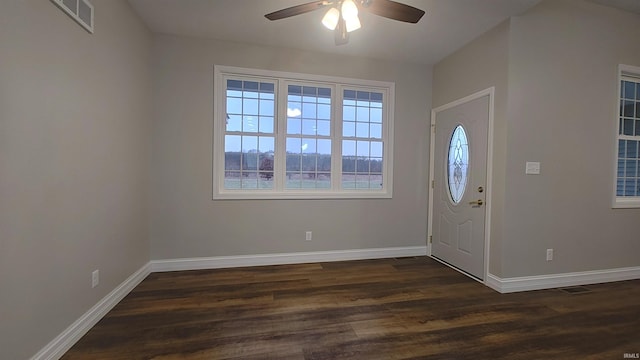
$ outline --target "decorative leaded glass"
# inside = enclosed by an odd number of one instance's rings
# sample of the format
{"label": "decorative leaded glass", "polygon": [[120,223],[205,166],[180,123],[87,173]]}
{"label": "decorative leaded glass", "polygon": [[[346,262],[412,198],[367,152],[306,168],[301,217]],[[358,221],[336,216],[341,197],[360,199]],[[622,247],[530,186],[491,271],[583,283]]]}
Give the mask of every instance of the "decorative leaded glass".
{"label": "decorative leaded glass", "polygon": [[459,124],[454,130],[449,144],[448,161],[448,186],[450,194],[454,204],[458,204],[461,200],[465,191],[468,177],[469,161],[469,149],[467,136],[464,128]]}

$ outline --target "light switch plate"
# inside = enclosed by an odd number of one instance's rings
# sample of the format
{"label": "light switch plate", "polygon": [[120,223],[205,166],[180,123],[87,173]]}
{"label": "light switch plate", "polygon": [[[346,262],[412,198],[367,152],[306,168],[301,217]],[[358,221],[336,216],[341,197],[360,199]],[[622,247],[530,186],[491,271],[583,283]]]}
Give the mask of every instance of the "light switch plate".
{"label": "light switch plate", "polygon": [[528,174],[532,175],[536,175],[540,174],[540,162],[526,162],[526,166],[525,173]]}

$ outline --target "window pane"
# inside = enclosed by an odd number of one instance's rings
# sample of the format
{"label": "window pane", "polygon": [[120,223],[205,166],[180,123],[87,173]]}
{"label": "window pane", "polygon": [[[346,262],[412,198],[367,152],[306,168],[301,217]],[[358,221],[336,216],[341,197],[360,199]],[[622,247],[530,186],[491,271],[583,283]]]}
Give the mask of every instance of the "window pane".
{"label": "window pane", "polygon": [[229,115],[228,113],[226,123],[226,130],[229,131],[241,131],[242,129],[242,119],[240,115]]}
{"label": "window pane", "polygon": [[292,118],[288,118],[287,123],[287,133],[290,134],[301,134],[301,119]]}
{"label": "window pane", "polygon": [[349,122],[345,121],[344,123],[343,121],[343,136],[348,137],[354,137],[356,133],[356,127],[355,122]]}
{"label": "window pane", "polygon": [[[317,169],[317,158],[316,154],[312,155],[303,154],[302,159],[302,172],[306,173],[310,172],[314,172],[315,173]],[[309,177],[308,175],[307,178]]]}
{"label": "window pane", "polygon": [[629,158],[633,158],[631,159],[637,158],[638,150],[638,141],[634,141],[628,140],[630,141],[627,141],[626,153],[626,157]]}
{"label": "window pane", "polygon": [[228,97],[227,100],[227,113],[230,114],[242,114],[242,99],[240,98]]}
{"label": "window pane", "polygon": [[242,170],[244,174],[242,175],[247,176],[247,173],[256,171],[258,168],[258,155],[256,152],[248,153],[244,152],[242,153],[241,162],[241,170]]}
{"label": "window pane", "polygon": [[316,133],[316,121],[314,120],[303,119],[302,122],[302,134],[307,135],[315,135]]}
{"label": "window pane", "polygon": [[369,108],[367,107],[362,107],[358,106],[356,110],[356,120],[359,121],[365,122],[369,122]]}
{"label": "window pane", "polygon": [[626,170],[625,175],[627,178],[632,177],[636,177],[637,175],[637,160],[627,160],[626,163]]}
{"label": "window pane", "polygon": [[377,174],[381,176],[383,171],[383,163],[382,158],[371,158],[370,163],[370,172],[373,174]]}
{"label": "window pane", "polygon": [[302,159],[301,155],[295,154],[289,154],[288,152],[286,160],[286,170],[289,171],[300,171],[301,169],[301,165]]}
{"label": "window pane", "polygon": [[371,108],[370,111],[370,120],[371,122],[380,123],[382,122],[382,109],[380,108]]}
{"label": "window pane", "polygon": [[304,102],[302,106],[302,117],[305,118],[309,119],[313,119],[317,118],[317,111],[315,102],[313,103],[308,103]]}
{"label": "window pane", "polygon": [[616,196],[624,196],[624,180],[620,179],[618,179],[617,182],[616,192]]}
{"label": "window pane", "polygon": [[369,125],[370,124],[366,123],[357,122],[356,125],[356,137],[364,138],[368,138],[369,136]]}
{"label": "window pane", "polygon": [[343,109],[343,120],[348,121],[355,121],[356,117],[355,115],[356,109],[354,106],[344,106]]}
{"label": "window pane", "polygon": [[240,152],[241,150],[241,141],[242,137],[241,136],[231,135],[226,135],[225,138],[225,152]]}
{"label": "window pane", "polygon": [[636,179],[626,179],[625,182],[625,196],[639,196],[640,192],[637,187],[636,188],[637,183]]}
{"label": "window pane", "polygon": [[269,93],[273,94],[274,90],[274,84],[270,83],[260,83],[259,88],[260,88],[261,96],[265,94],[268,98]]}
{"label": "window pane", "polygon": [[243,153],[252,152],[257,152],[258,146],[257,147],[258,140],[257,142],[258,137],[256,136],[242,136],[242,149]]}
{"label": "window pane", "polygon": [[618,161],[617,174],[618,178],[621,178],[625,176],[625,160],[619,159]]}
{"label": "window pane", "polygon": [[634,123],[633,119],[625,119],[623,120],[624,124],[623,133],[625,135],[633,135],[634,133]]}
{"label": "window pane", "polygon": [[268,133],[272,134],[274,131],[274,118],[272,117],[260,117],[259,122],[259,132],[264,133]]}
{"label": "window pane", "polygon": [[357,141],[357,156],[360,157],[368,157],[369,155],[369,144],[371,144],[367,141]]}
{"label": "window pane", "polygon": [[371,142],[371,156],[373,157],[382,158],[383,154],[383,143],[374,141],[375,142]]}
{"label": "window pane", "polygon": [[329,120],[331,117],[331,109],[330,105],[326,104],[319,104],[317,107],[318,114],[317,115],[318,119]]}
{"label": "window pane", "polygon": [[275,114],[274,111],[274,101],[272,100],[260,100],[259,103],[260,108],[259,110],[259,114],[262,115],[272,116]]}
{"label": "window pane", "polygon": [[623,81],[624,85],[624,96],[622,96],[626,99],[635,99],[636,95],[635,90],[637,85],[633,82],[627,81]]}
{"label": "window pane", "polygon": [[303,138],[301,147],[302,153],[308,153],[306,154],[316,153],[316,139],[310,138]]}
{"label": "window pane", "polygon": [[274,144],[274,137],[260,136],[258,140],[259,144],[258,149],[260,153],[273,153],[275,149]]}
{"label": "window pane", "polygon": [[635,113],[634,108],[634,101],[624,101],[623,108],[623,116],[628,117],[633,117]]}
{"label": "window pane", "polygon": [[[257,99],[250,99],[246,98],[246,94],[243,100],[243,113],[247,115],[257,115],[259,114],[258,109],[258,105],[259,103]],[[257,98],[257,93],[256,96]]]}
{"label": "window pane", "polygon": [[289,153],[297,154],[301,153],[301,149],[302,143],[300,138],[287,138],[286,141],[286,152]]}
{"label": "window pane", "polygon": [[302,116],[302,103],[300,102],[289,102],[288,105],[287,112],[287,116],[291,118],[298,117]]}
{"label": "window pane", "polygon": [[329,139],[318,139],[317,142],[317,153],[319,154],[330,155],[331,153],[331,140]]}
{"label": "window pane", "polygon": [[330,136],[330,122],[328,121],[318,120],[317,123],[317,135],[322,136]]}
{"label": "window pane", "polygon": [[343,143],[342,148],[342,152],[343,156],[355,156],[356,154],[356,141],[348,140],[344,140]]}
{"label": "window pane", "polygon": [[244,116],[243,119],[242,131],[245,132],[257,132],[258,130],[258,117],[254,116]]}
{"label": "window pane", "polygon": [[373,138],[381,139],[382,137],[382,126],[379,124],[371,124],[370,127],[370,137]]}

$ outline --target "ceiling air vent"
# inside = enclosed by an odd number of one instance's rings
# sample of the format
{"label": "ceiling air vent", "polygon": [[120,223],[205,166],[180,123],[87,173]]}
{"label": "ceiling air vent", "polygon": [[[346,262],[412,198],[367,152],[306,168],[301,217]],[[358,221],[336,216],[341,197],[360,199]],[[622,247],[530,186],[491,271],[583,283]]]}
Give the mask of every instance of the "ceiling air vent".
{"label": "ceiling air vent", "polygon": [[86,0],[50,0],[55,4],[64,11],[73,19],[89,32],[93,34],[94,7]]}

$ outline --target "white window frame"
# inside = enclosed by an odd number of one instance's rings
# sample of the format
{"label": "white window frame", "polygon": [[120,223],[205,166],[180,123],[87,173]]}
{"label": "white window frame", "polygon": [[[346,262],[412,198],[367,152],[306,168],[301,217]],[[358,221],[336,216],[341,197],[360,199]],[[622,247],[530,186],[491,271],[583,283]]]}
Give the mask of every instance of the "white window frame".
{"label": "white window frame", "polygon": [[618,147],[619,140],[640,140],[640,136],[632,136],[624,135],[619,133],[620,119],[622,116],[620,108],[620,102],[622,98],[621,89],[621,81],[628,79],[635,81],[640,81],[640,67],[620,64],[618,67],[618,73],[616,85],[617,93],[616,99],[615,124],[615,140],[613,184],[613,208],[640,208],[640,196],[631,197],[629,196],[617,196],[618,162],[619,158]]}
{"label": "white window frame", "polygon": [[[393,127],[395,92],[395,83],[389,82],[273,71],[218,65],[214,65],[213,134],[213,162],[212,174],[213,191],[212,196],[213,200],[234,199],[344,199],[391,198],[393,186]],[[229,77],[255,78],[256,81],[266,81],[275,82],[276,86],[275,122],[274,127],[275,144],[274,189],[224,189],[225,159],[224,139],[226,128],[226,80]],[[332,156],[331,167],[331,189],[285,189],[284,182],[286,170],[283,165],[286,154],[284,148],[286,137],[287,106],[286,95],[284,100],[278,100],[278,94],[287,94],[288,82],[308,83],[332,88],[331,149]],[[342,118],[343,91],[345,90],[354,90],[374,91],[383,93],[383,116],[382,131],[383,153],[383,184],[381,189],[342,189],[342,121],[337,120]]]}

